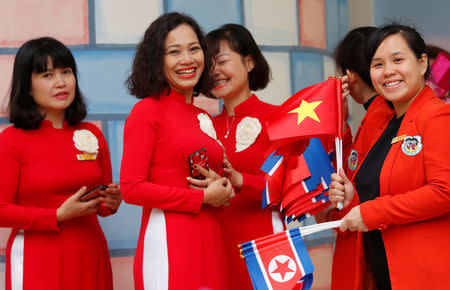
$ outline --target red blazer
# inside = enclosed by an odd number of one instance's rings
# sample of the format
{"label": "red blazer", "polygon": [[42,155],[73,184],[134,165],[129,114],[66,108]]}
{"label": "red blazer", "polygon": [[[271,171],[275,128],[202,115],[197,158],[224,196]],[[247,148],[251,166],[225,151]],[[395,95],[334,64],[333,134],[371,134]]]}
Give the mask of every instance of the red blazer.
{"label": "red blazer", "polygon": [[[395,112],[392,106],[388,104],[382,96],[377,96],[369,107],[357,131],[347,158],[347,162],[343,164],[345,172],[349,179],[353,181],[355,175],[366,155],[372,146],[381,135],[385,129],[390,119],[394,116]],[[356,285],[356,282],[361,283],[365,281],[357,281],[353,278],[360,272],[362,276],[365,272],[364,253],[359,246],[362,236],[348,231],[341,233],[338,229],[337,234],[332,269],[332,290],[363,289],[368,289],[364,284]],[[356,194],[350,204],[340,212],[332,210],[331,220],[337,220],[343,218],[349,211],[354,206],[359,204],[359,200]]]}
{"label": "red blazer", "polygon": [[[446,272],[450,258],[450,250],[446,247],[438,247],[450,243],[450,179],[450,155],[447,151],[450,146],[450,136],[447,128],[450,123],[450,107],[437,98],[429,87],[425,87],[410,106],[403,120],[397,136],[406,136],[393,144],[384,162],[380,177],[380,198],[360,204],[362,217],[369,230],[380,229],[385,246],[391,281],[392,289],[447,289]],[[341,251],[335,258],[343,259],[341,273],[354,269],[354,273],[346,273],[341,276],[334,276],[333,289],[364,289],[364,262],[361,233],[347,235],[353,243],[354,249],[347,247],[347,255]],[[379,119],[380,125],[379,129],[373,132],[372,145],[379,137],[389,121],[391,113],[386,111],[385,120]],[[350,279],[353,284],[351,288],[338,288],[337,285],[344,285],[339,279]],[[340,215],[344,214],[359,202],[356,194],[351,204]],[[335,260],[336,266],[342,262]]]}

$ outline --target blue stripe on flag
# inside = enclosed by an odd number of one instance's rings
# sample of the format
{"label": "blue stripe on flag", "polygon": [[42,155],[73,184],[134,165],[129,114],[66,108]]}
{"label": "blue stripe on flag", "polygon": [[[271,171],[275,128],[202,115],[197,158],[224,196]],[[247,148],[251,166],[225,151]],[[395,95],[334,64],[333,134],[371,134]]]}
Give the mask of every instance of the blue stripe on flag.
{"label": "blue stripe on flag", "polygon": [[270,198],[268,186],[268,182],[266,179],[266,181],[262,196],[262,209],[264,209],[271,203]]}
{"label": "blue stripe on flag", "polygon": [[294,236],[292,240],[297,253],[299,259],[302,265],[302,267],[304,271],[303,275],[309,274],[314,272],[314,268],[306,247],[302,238],[299,228],[295,228],[290,230]]}
{"label": "blue stripe on flag", "polygon": [[252,253],[245,257],[246,264],[251,278],[254,289],[269,289],[266,282],[257,257],[253,251]]}
{"label": "blue stripe on flag", "polygon": [[305,179],[305,183],[309,191],[316,189],[318,184],[322,183],[321,176],[327,185],[329,185],[331,181],[331,175],[334,171],[334,170],[322,145],[320,139],[316,138],[311,138],[309,145],[303,154],[304,158],[312,176]]}
{"label": "blue stripe on flag", "polygon": [[274,152],[270,154],[264,162],[262,166],[261,165],[261,170],[262,170],[267,174],[271,175],[270,173],[275,166],[280,160],[283,157],[280,155],[275,155],[276,151],[274,151]]}

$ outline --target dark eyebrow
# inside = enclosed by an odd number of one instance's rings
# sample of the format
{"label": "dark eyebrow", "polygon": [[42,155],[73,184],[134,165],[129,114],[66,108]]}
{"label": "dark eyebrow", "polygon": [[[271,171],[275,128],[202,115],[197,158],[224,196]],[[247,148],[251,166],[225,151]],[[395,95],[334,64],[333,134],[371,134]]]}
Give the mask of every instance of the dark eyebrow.
{"label": "dark eyebrow", "polygon": [[223,54],[220,54],[216,56],[215,57],[215,58],[219,58],[223,56],[230,56],[226,53],[221,53]]}
{"label": "dark eyebrow", "polygon": [[[168,45],[167,49],[173,48],[177,48],[181,46],[180,44],[173,44],[169,46]],[[200,45],[198,41],[194,41],[190,43],[189,44],[188,46],[196,45]]]}

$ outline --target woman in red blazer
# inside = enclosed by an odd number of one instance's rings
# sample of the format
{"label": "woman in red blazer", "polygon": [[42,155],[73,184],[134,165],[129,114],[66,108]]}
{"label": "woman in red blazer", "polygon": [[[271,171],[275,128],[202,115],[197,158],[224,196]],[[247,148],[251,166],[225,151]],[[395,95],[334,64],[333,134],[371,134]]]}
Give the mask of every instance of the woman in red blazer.
{"label": "woman in red blazer", "polygon": [[[370,150],[358,166],[352,182],[346,176],[343,170],[332,176],[333,181],[330,187],[330,199],[334,206],[340,201],[344,203],[344,216],[340,230],[360,231],[356,253],[355,288],[365,289],[374,287],[378,289],[447,289],[446,270],[450,256],[450,249],[437,247],[438,243],[447,245],[450,241],[450,234],[447,229],[450,225],[450,156],[447,152],[450,142],[447,126],[450,122],[450,108],[437,98],[429,87],[425,86],[425,80],[429,71],[425,44],[419,33],[412,28],[396,24],[390,24],[375,32],[369,40],[368,59],[370,59],[370,74],[374,87],[386,100],[386,106],[392,106],[393,111],[387,110],[384,118],[379,118],[380,126],[375,132]],[[367,281],[373,281],[372,285],[367,286]]]}

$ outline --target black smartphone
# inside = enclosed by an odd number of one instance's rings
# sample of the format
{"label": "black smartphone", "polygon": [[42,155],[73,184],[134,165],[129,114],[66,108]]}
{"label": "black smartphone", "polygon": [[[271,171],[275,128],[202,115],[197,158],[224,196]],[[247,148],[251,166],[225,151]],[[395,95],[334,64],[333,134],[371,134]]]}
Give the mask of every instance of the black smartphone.
{"label": "black smartphone", "polygon": [[80,197],[80,201],[88,201],[97,198],[100,194],[99,195],[99,190],[105,190],[109,187],[106,185],[101,184],[92,189],[87,192]]}
{"label": "black smartphone", "polygon": [[197,165],[209,170],[208,159],[206,154],[206,150],[205,148],[201,148],[201,149],[189,155],[189,159],[190,173],[192,178],[202,180],[206,178],[198,172],[198,171],[194,169],[194,165]]}

